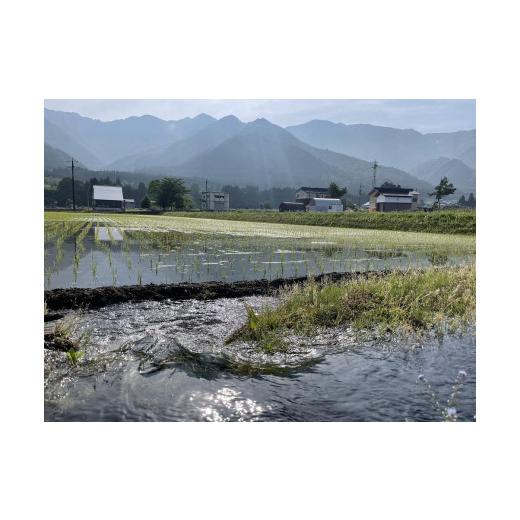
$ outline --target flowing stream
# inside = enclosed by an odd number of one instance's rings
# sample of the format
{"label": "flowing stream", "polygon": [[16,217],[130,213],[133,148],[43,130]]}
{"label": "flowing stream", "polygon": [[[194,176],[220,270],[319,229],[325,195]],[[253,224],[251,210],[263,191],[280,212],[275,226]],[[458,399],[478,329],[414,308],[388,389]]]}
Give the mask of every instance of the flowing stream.
{"label": "flowing stream", "polygon": [[[348,328],[330,330],[314,338],[291,338],[291,347],[287,353],[272,355],[258,352],[255,346],[242,343],[224,345],[224,339],[245,321],[245,303],[258,310],[266,305],[276,305],[276,299],[263,296],[235,299],[148,302],[114,305],[80,314],[74,335],[79,337],[87,334],[91,336],[83,357],[73,366],[64,353],[45,350],[45,420],[50,421],[437,421],[446,417],[446,412],[462,421],[475,421],[475,330],[459,335],[447,335],[442,339],[430,337],[419,340],[361,338]],[[455,402],[446,404],[461,373],[465,376]]]}

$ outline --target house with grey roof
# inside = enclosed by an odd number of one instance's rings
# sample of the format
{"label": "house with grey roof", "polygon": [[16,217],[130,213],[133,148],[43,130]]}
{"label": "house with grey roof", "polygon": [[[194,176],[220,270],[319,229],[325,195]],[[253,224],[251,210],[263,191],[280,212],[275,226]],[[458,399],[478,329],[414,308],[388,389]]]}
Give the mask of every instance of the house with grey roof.
{"label": "house with grey roof", "polygon": [[117,186],[93,185],[92,207],[94,211],[125,211],[125,200],[123,194],[122,186]]}
{"label": "house with grey roof", "polygon": [[374,187],[369,194],[369,211],[385,212],[402,211],[413,211],[417,208],[419,193],[412,188],[390,187],[381,186],[383,187]]}

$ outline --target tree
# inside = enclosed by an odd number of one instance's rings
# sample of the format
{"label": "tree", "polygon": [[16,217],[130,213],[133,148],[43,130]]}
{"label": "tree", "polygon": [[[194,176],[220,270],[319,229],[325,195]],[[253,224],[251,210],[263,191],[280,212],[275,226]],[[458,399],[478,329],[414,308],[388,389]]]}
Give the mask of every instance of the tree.
{"label": "tree", "polygon": [[456,190],[452,183],[450,183],[447,177],[443,177],[440,182],[435,188],[433,192],[428,195],[435,196],[436,200],[435,206],[440,207],[440,201],[443,197],[454,193]]}
{"label": "tree", "polygon": [[459,198],[458,203],[461,206],[466,206],[467,204],[466,200],[464,195],[463,195]]}
{"label": "tree", "polygon": [[163,209],[183,209],[185,206],[185,195],[189,192],[181,179],[166,177],[161,179],[151,181],[149,184],[148,191],[153,200]]}
{"label": "tree", "polygon": [[[147,197],[147,190],[146,186],[143,182],[139,182],[137,189],[138,190],[134,190],[133,196],[134,196],[136,203],[141,204],[144,198]],[[124,191],[129,191],[128,186],[124,186]]]}
{"label": "tree", "polygon": [[141,208],[145,209],[149,209],[151,206],[151,202],[148,196],[147,195],[142,199],[141,204]]}
{"label": "tree", "polygon": [[397,185],[389,181],[385,181],[380,187],[387,188],[399,188],[402,186],[398,185]]}
{"label": "tree", "polygon": [[470,193],[470,194],[467,201],[467,206],[473,208],[477,207],[476,206],[476,200],[473,193]]}
{"label": "tree", "polygon": [[328,191],[329,191],[329,196],[332,198],[337,198],[339,199],[348,192],[346,188],[340,188],[335,182],[331,182],[333,183],[330,183]]}

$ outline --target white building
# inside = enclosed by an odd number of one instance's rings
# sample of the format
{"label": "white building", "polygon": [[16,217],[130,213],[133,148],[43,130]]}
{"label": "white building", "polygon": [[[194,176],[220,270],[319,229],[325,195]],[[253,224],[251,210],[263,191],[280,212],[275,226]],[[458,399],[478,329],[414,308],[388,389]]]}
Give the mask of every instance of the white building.
{"label": "white building", "polygon": [[296,201],[301,202],[304,200],[309,200],[315,198],[325,198],[329,197],[329,190],[326,188],[318,188],[308,187],[302,186],[296,193]]}
{"label": "white building", "polygon": [[125,200],[123,196],[122,186],[114,186],[94,185],[93,189],[92,206],[94,210],[113,211],[124,211],[125,207]]}
{"label": "white building", "polygon": [[382,212],[403,211],[412,211],[417,209],[419,193],[411,188],[391,187],[374,187],[369,194],[369,210],[372,211]]}
{"label": "white building", "polygon": [[314,212],[343,212],[343,204],[340,199],[324,198],[312,198],[307,205],[307,211]]}
{"label": "white building", "polygon": [[229,211],[229,193],[223,192],[202,192],[201,197],[201,209],[211,211]]}

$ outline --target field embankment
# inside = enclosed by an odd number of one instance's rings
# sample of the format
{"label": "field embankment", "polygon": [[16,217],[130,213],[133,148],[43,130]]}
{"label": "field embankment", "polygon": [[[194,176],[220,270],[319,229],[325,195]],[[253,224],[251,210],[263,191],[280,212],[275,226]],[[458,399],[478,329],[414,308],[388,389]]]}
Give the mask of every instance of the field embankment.
{"label": "field embankment", "polygon": [[[52,311],[66,309],[98,308],[103,306],[128,302],[173,300],[178,301],[192,299],[210,300],[220,298],[237,298],[247,296],[266,295],[273,294],[281,288],[306,281],[306,276],[296,278],[283,278],[272,280],[265,279],[246,281],[167,284],[155,284],[124,286],[110,286],[91,288],[76,288],[54,289],[44,291],[44,299],[47,309]],[[384,276],[387,272],[381,271],[376,273],[364,272],[332,273],[315,276],[315,283],[332,282],[354,278],[372,276]]]}
{"label": "field embankment", "polygon": [[437,330],[442,333],[445,329],[456,330],[475,321],[476,295],[475,266],[455,267],[390,273],[386,276],[370,276],[353,278],[335,283],[319,284],[312,280],[288,288],[282,293],[280,306],[276,308],[267,308],[258,314],[248,308],[248,322],[228,338],[228,343],[237,340],[253,341],[266,351],[283,351],[285,344],[284,337],[290,333],[310,335],[323,328],[350,324],[354,329],[365,330],[373,329],[380,332]]}
{"label": "field embankment", "polygon": [[240,221],[291,224],[348,228],[356,228],[452,234],[459,234],[470,235],[476,233],[476,212],[472,210],[445,210],[429,212],[402,212],[388,213],[366,212],[324,213],[298,212],[282,212],[259,210],[236,210],[228,212],[175,212],[170,214],[177,216],[185,217]]}

